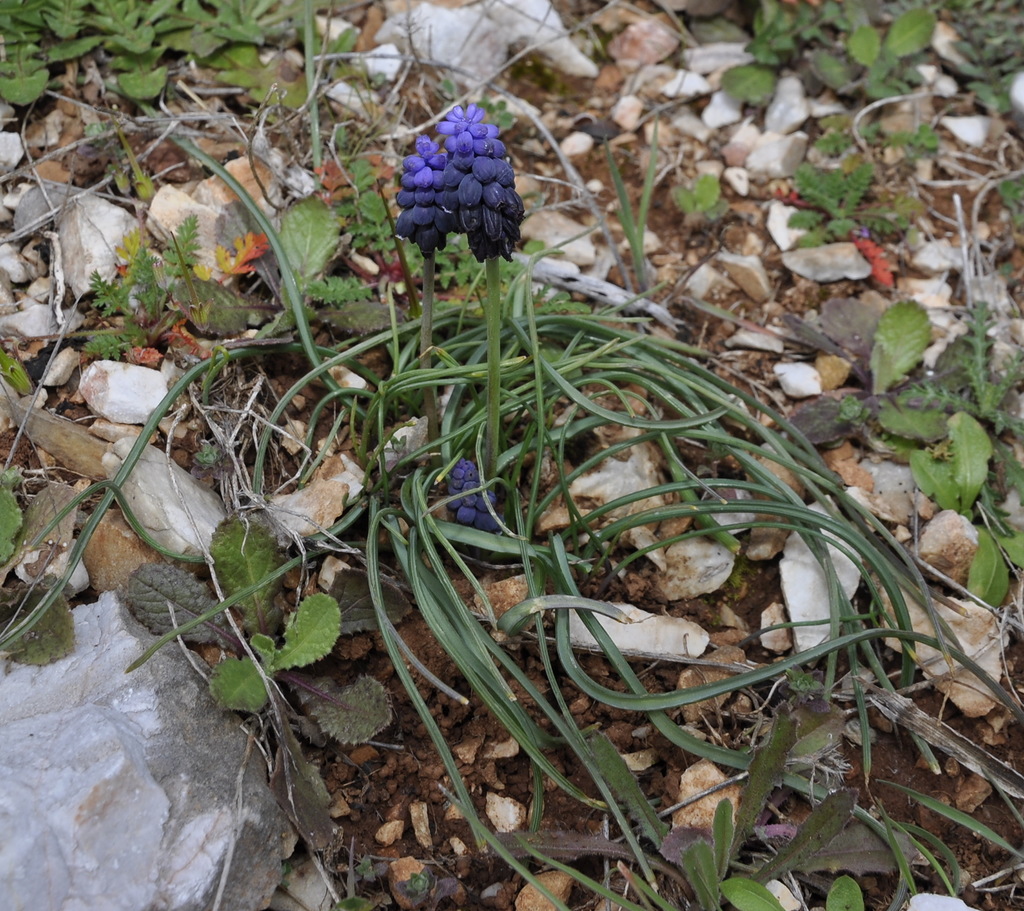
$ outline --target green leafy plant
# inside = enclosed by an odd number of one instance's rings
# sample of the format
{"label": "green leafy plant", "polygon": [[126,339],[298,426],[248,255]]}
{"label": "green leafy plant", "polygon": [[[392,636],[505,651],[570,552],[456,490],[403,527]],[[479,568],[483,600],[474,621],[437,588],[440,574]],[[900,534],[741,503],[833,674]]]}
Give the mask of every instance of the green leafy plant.
{"label": "green leafy plant", "polygon": [[40,97],[50,80],[49,66],[76,59],[101,47],[108,61],[114,90],[131,99],[148,99],[160,94],[167,82],[169,53],[176,51],[203,58],[207,64],[224,70],[226,63],[214,54],[229,49],[249,48],[254,56],[270,35],[285,34],[290,10],[268,0],[220,0],[214,5],[205,5],[195,0],[161,0],[152,4],[130,0],[39,0],[26,4],[5,0],[0,3],[0,33],[5,36],[6,54],[0,65],[0,98],[14,104],[28,104]]}
{"label": "green leafy plant", "polygon": [[753,26],[754,37],[747,47],[755,62],[731,68],[723,74],[722,87],[736,98],[751,104],[764,104],[772,97],[780,70],[787,67],[800,69],[807,65],[816,78],[835,91],[847,94],[862,92],[869,98],[882,98],[907,91],[921,81],[913,65],[919,54],[928,46],[936,21],[935,13],[927,9],[911,9],[894,19],[884,31],[869,18],[866,4],[842,4],[829,0],[822,4],[788,4],[773,0],[761,0],[754,17]]}
{"label": "green leafy plant", "polygon": [[802,338],[824,350],[849,359],[865,389],[840,398],[823,397],[797,410],[793,423],[817,443],[858,436],[871,447],[891,449],[908,459],[917,485],[942,508],[957,511],[974,519],[979,535],[979,547],[968,583],[969,590],[990,603],[1001,603],[1009,583],[1009,564],[1020,567],[1024,561],[1024,534],[1009,526],[997,504],[1012,488],[1024,497],[1024,473],[1004,435],[1024,438],[1024,421],[1012,411],[1011,393],[1024,379],[1024,357],[1018,351],[995,369],[991,321],[986,303],[978,301],[967,316],[967,332],[945,351],[928,380],[913,377],[931,340],[930,322],[924,309],[909,300],[892,305],[881,316],[851,301],[834,301],[823,306],[818,328],[793,321]]}
{"label": "green leafy plant", "polygon": [[[288,686],[306,713],[328,734],[346,745],[367,740],[389,723],[390,709],[386,692],[380,683],[367,675],[342,687],[324,674],[312,678],[295,670],[315,664],[329,655],[341,633],[366,628],[364,619],[345,620],[345,613],[356,608],[358,581],[346,581],[344,610],[337,597],[324,593],[308,595],[286,617],[279,601],[282,583],[279,575],[286,558],[267,529],[258,523],[228,518],[218,529],[210,545],[216,576],[226,598],[236,597],[237,625],[230,624],[205,584],[184,570],[171,565],[147,564],[132,574],[125,596],[134,615],[157,635],[164,635],[180,625],[186,642],[216,644],[229,653],[215,668],[210,680],[211,693],[227,708],[250,712],[261,711],[271,696],[266,683],[272,678]],[[397,616],[407,606],[397,594],[392,599]]]}
{"label": "green leafy plant", "polygon": [[[146,246],[138,229],[127,235],[117,252],[125,262],[118,276],[108,281],[95,272],[92,278],[93,306],[107,326],[91,332],[83,351],[89,356],[113,359],[131,355],[139,362],[159,361],[159,349],[179,348],[193,354],[202,354],[193,333],[217,336],[242,332],[247,326],[265,321],[273,311],[272,306],[254,301],[209,277],[209,272],[197,266],[199,247],[197,218],[191,215],[185,219],[172,239],[172,245],[160,256]],[[266,251],[265,238],[251,234],[237,240],[233,255],[220,246],[216,252],[220,267],[238,276],[252,271],[251,263]]]}
{"label": "green leafy plant", "polygon": [[799,245],[806,247],[818,246],[823,243],[848,239],[855,230],[862,227],[882,236],[906,229],[912,217],[920,211],[920,202],[902,194],[891,194],[884,190],[876,191],[877,201],[869,201],[869,193],[875,185],[875,167],[858,156],[851,155],[844,159],[838,169],[822,169],[805,162],[798,167],[793,178],[797,198],[793,201],[802,209],[791,216],[789,226],[807,231]]}
{"label": "green leafy plant", "polygon": [[728,202],[721,197],[721,187],[718,177],[712,174],[704,174],[697,178],[691,188],[677,187],[673,192],[673,199],[677,206],[687,215],[702,215],[710,220],[720,218],[728,209]]}

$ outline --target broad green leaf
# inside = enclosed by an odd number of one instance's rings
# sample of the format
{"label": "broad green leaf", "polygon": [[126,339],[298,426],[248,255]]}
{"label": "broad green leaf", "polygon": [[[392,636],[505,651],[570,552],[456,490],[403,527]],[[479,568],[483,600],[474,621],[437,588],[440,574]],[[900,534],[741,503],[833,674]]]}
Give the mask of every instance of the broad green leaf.
{"label": "broad green leaf", "polygon": [[885,48],[896,57],[903,57],[921,51],[929,45],[937,20],[936,15],[931,11],[921,8],[909,10],[893,22],[885,38]]}
{"label": "broad green leaf", "polygon": [[931,326],[926,310],[915,302],[907,300],[895,303],[881,316],[876,331],[871,356],[871,368],[873,376],[873,392],[877,394],[886,391],[892,384],[901,379],[920,362],[924,352],[931,340]]}
{"label": "broad green leaf", "polygon": [[618,801],[623,807],[628,815],[640,826],[646,836],[656,844],[660,844],[669,830],[669,826],[660,820],[647,798],[643,793],[634,774],[629,768],[608,737],[600,732],[594,732],[587,739],[593,758],[595,768],[604,778]]}
{"label": "broad green leaf", "polygon": [[750,764],[748,782],[739,807],[731,853],[733,857],[737,855],[744,841],[753,833],[756,820],[771,793],[782,779],[787,758],[796,741],[797,733],[796,721],[789,712],[781,712],[774,719],[769,737],[755,752]]}
{"label": "broad green leaf", "polygon": [[937,408],[921,407],[919,402],[902,398],[885,398],[880,403],[877,419],[880,425],[885,431],[902,437],[929,442],[934,442],[947,436],[947,415]]}
{"label": "broad green leaf", "polygon": [[293,108],[300,108],[306,99],[307,91],[304,74],[283,52],[273,52],[265,63],[260,56],[260,49],[251,44],[235,43],[204,59],[201,63],[216,70],[219,81],[228,85],[247,88],[254,99],[261,102],[267,98],[271,89],[275,88],[275,101],[283,94],[283,104]]}
{"label": "broad green leaf", "polygon": [[[235,516],[222,522],[213,535],[210,548],[218,578],[226,595],[232,595],[264,580],[284,563],[285,559],[269,530],[256,521],[244,522]],[[277,633],[280,621],[280,611],[274,606],[274,599],[281,586],[281,579],[266,582],[241,603],[244,628],[250,632]]]}
{"label": "broad green leaf", "polygon": [[303,708],[317,723],[323,731],[343,745],[360,744],[372,738],[391,722],[391,710],[387,691],[380,682],[370,676],[362,676],[349,686],[341,687],[329,678],[315,678],[308,681],[310,689],[295,685],[294,690]]}
{"label": "broad green leaf", "polygon": [[344,331],[359,335],[380,331],[390,325],[391,311],[384,305],[376,301],[358,300],[346,304],[340,309],[320,310],[317,314],[318,318]]}
{"label": "broad green leaf", "polygon": [[826,911],[864,911],[865,908],[863,894],[859,885],[852,877],[844,875],[839,877],[833,882],[826,899]]}
{"label": "broad green leaf", "polygon": [[954,480],[952,462],[937,459],[926,451],[920,450],[911,453],[910,464],[915,481],[925,495],[934,500],[941,509],[958,509],[960,500],[958,486]]}
{"label": "broad green leaf", "polygon": [[783,911],[782,905],[768,890],[765,886],[752,880],[739,877],[733,877],[722,882],[720,887],[723,895],[738,911]]}
{"label": "broad green leaf", "polygon": [[8,50],[6,58],[0,65],[0,99],[14,105],[26,105],[38,99],[49,83],[49,73],[44,63],[36,56],[41,49],[32,43],[21,43],[14,46],[13,50]]}
{"label": "broad green leaf", "polygon": [[318,196],[309,196],[290,208],[283,216],[280,237],[289,263],[296,273],[301,289],[320,275],[333,255],[337,246],[341,230],[337,219],[326,204]]}
{"label": "broad green leaf", "polygon": [[713,842],[713,848],[718,878],[722,879],[726,876],[731,858],[731,851],[735,833],[732,801],[727,798],[720,800],[716,808],[712,826]]}
{"label": "broad green leaf", "polygon": [[216,666],[210,679],[210,690],[219,703],[227,708],[239,711],[256,712],[263,708],[267,700],[266,688],[257,668],[249,658],[228,658]]}
{"label": "broad green leaf", "polygon": [[1005,598],[1009,588],[1009,570],[996,541],[987,529],[978,527],[978,549],[970,567],[967,585],[969,591],[989,604],[998,607]]}
{"label": "broad green leaf", "polygon": [[988,477],[989,465],[993,449],[991,440],[987,432],[975,418],[965,412],[957,412],[948,421],[949,436],[952,444],[952,461],[953,479],[959,489],[960,503],[959,511],[964,512],[971,508]]}
{"label": "broad green leaf", "polygon": [[[213,609],[217,603],[206,584],[179,566],[155,563],[142,565],[130,575],[124,596],[128,609],[136,619],[155,635],[160,636]],[[212,623],[204,623],[184,633],[183,638],[190,643],[213,643],[223,645],[231,643],[234,638]]]}
{"label": "broad green leaf", "polygon": [[777,68],[757,63],[753,63],[734,67],[726,71],[722,76],[721,87],[735,99],[756,105],[766,102],[774,92],[777,76]]}
{"label": "broad green leaf", "polygon": [[125,96],[135,99],[148,99],[153,98],[160,94],[167,82],[168,70],[167,66],[160,66],[153,70],[139,70],[120,73],[117,77],[118,87]]}
{"label": "broad green leaf", "polygon": [[329,654],[340,634],[341,614],[338,602],[327,594],[319,593],[306,597],[289,618],[284,634],[284,644],[273,657],[271,669],[277,671],[311,664]]}
{"label": "broad green leaf", "polygon": [[695,893],[699,907],[707,909],[714,909],[720,907],[719,898],[719,885],[712,848],[707,841],[698,840],[687,848],[683,853],[681,864],[688,880]]}
{"label": "broad green leaf", "polygon": [[1019,568],[1024,569],[1024,531],[1019,531],[1009,536],[995,535],[996,540],[1012,563]]}
{"label": "broad green leaf", "polygon": [[[66,600],[59,595],[31,628],[5,647],[5,655],[18,663],[30,665],[44,665],[59,660],[72,652],[75,643],[74,622]],[[0,601],[0,628],[7,628],[10,624],[27,616],[48,593],[42,585],[29,589],[19,584],[3,592]]]}
{"label": "broad green leaf", "polygon": [[803,869],[803,864],[809,861],[819,852],[828,847],[844,827],[851,821],[856,802],[856,793],[848,789],[833,791],[819,804],[812,811],[800,827],[796,836],[787,844],[781,847],[778,852],[756,875],[759,881],[766,881],[786,871]]}
{"label": "broad green leaf", "polygon": [[13,556],[18,539],[18,535],[23,523],[23,515],[14,492],[6,487],[0,487],[0,564],[4,564]]}
{"label": "broad green leaf", "polygon": [[877,58],[881,47],[881,40],[876,29],[869,25],[863,25],[855,30],[850,36],[847,42],[847,51],[856,62],[866,67],[871,66]]}
{"label": "broad green leaf", "polygon": [[838,91],[853,81],[858,71],[844,56],[838,55],[832,50],[821,49],[813,52],[810,57],[810,62],[813,73],[829,87]]}
{"label": "broad green leaf", "polygon": [[[339,603],[341,614],[341,634],[349,634],[374,630],[378,630],[378,623],[371,596],[367,573],[360,569],[351,568],[338,571],[328,593]],[[381,579],[381,584],[385,613],[392,622],[397,623],[411,609],[411,605],[399,588],[385,579]]]}

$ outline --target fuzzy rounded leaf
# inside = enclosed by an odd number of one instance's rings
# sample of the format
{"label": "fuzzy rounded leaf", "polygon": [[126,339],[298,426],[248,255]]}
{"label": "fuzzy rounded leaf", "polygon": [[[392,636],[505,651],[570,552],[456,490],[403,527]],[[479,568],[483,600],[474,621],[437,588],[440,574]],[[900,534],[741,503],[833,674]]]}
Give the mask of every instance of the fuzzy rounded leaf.
{"label": "fuzzy rounded leaf", "polygon": [[316,195],[306,198],[288,210],[282,218],[280,236],[289,264],[296,273],[300,287],[304,287],[322,272],[336,249],[341,230],[338,220],[327,205]]}
{"label": "fuzzy rounded leaf", "polygon": [[937,20],[936,15],[931,11],[921,8],[909,10],[894,21],[886,36],[884,44],[887,50],[897,57],[902,57],[921,51],[929,45]]}
{"label": "fuzzy rounded leaf", "polygon": [[138,99],[146,99],[155,97],[161,92],[167,82],[168,70],[166,66],[161,66],[153,70],[124,72],[118,75],[117,82],[120,89],[127,97]]}
{"label": "fuzzy rounded leaf", "polygon": [[879,320],[871,356],[871,368],[873,376],[873,391],[877,394],[887,390],[919,363],[931,340],[931,325],[927,313],[921,305],[913,301],[906,300],[897,302],[887,309]]}
{"label": "fuzzy rounded leaf", "polygon": [[881,48],[881,40],[876,29],[869,25],[862,25],[851,34],[847,42],[847,51],[856,62],[866,67],[871,66],[877,58]]}
{"label": "fuzzy rounded leaf", "polygon": [[313,594],[304,599],[289,619],[284,633],[285,643],[274,656],[271,667],[275,671],[309,665],[329,654],[340,634],[341,622],[341,612],[337,601],[328,594]]}
{"label": "fuzzy rounded leaf", "polygon": [[314,692],[304,688],[296,688],[295,691],[304,709],[318,724],[323,731],[343,745],[362,743],[370,739],[386,726],[391,721],[391,710],[387,692],[380,682],[370,676],[364,676],[345,687],[340,687],[329,678],[317,678],[309,681]]}
{"label": "fuzzy rounded leaf", "polygon": [[267,700],[266,688],[257,668],[249,658],[228,658],[217,665],[210,679],[210,690],[219,703],[230,709],[249,712],[257,712],[264,706]]}
{"label": "fuzzy rounded leaf", "polygon": [[[217,574],[225,593],[229,596],[262,581],[286,561],[269,530],[257,522],[243,522],[235,516],[221,523],[214,534],[210,546]],[[271,634],[276,632],[280,618],[273,601],[281,585],[280,578],[267,583],[240,603],[245,629],[251,632],[257,631]]]}
{"label": "fuzzy rounded leaf", "polygon": [[777,79],[777,73],[774,67],[756,64],[746,64],[729,69],[722,75],[721,86],[727,93],[738,100],[757,105],[762,104],[768,100],[774,91]]}

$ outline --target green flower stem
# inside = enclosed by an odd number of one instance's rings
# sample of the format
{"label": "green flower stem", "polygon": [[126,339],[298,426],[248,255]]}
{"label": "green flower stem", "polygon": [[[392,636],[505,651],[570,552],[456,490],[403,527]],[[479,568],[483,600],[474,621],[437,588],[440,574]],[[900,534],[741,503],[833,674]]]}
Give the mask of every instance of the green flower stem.
{"label": "green flower stem", "polygon": [[492,480],[497,474],[498,440],[500,425],[500,360],[501,352],[500,337],[502,322],[499,261],[496,257],[486,259],[486,277],[488,298],[485,310],[487,337],[487,390],[485,452],[483,480]]}
{"label": "green flower stem", "polygon": [[[423,291],[421,307],[419,367],[424,370],[430,369],[432,357],[431,356],[433,324],[433,307],[435,272],[435,256],[433,251],[424,255],[423,276]],[[428,384],[423,388],[424,408],[428,424],[428,442],[433,443],[439,437],[439,426],[436,387],[432,384]]]}

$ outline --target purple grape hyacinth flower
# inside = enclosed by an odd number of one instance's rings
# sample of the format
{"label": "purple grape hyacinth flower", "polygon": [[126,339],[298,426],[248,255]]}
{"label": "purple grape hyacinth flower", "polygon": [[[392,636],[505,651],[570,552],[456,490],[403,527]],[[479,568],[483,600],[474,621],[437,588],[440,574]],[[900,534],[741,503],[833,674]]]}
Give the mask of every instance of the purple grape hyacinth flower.
{"label": "purple grape hyacinth flower", "polygon": [[444,174],[449,158],[429,137],[422,135],[416,139],[417,153],[404,158],[401,186],[396,198],[402,210],[396,223],[396,236],[409,239],[418,246],[425,256],[446,245],[447,234],[459,229],[455,215],[441,204],[441,197],[444,186]]}
{"label": "purple grape hyacinth flower", "polygon": [[[495,533],[500,532],[500,527],[486,504],[485,496],[490,502],[493,509],[497,501],[497,494],[491,490],[459,496],[448,504],[448,508],[453,514],[456,522],[485,531]],[[480,485],[479,473],[475,464],[469,460],[464,458],[459,460],[448,475],[448,490],[451,495],[459,494],[464,490],[470,490]]]}
{"label": "purple grape hyacinth flower", "polygon": [[480,262],[500,256],[510,260],[512,251],[520,239],[520,226],[525,214],[523,201],[515,189],[515,175],[511,166],[504,160],[505,146],[498,138],[498,126],[481,122],[485,112],[475,105],[469,105],[465,111],[457,105],[437,128],[446,137],[445,144],[449,156],[444,175],[442,205],[457,216],[459,229],[466,234],[471,251]]}

